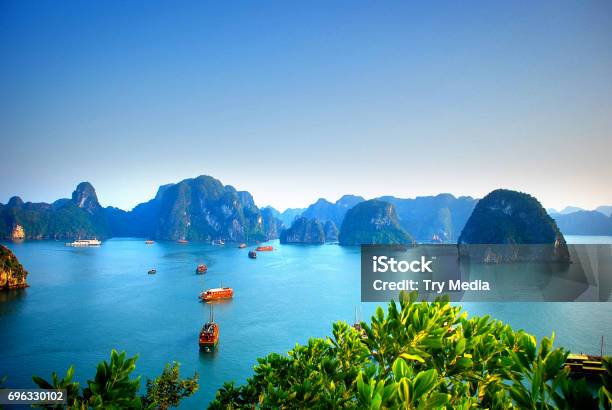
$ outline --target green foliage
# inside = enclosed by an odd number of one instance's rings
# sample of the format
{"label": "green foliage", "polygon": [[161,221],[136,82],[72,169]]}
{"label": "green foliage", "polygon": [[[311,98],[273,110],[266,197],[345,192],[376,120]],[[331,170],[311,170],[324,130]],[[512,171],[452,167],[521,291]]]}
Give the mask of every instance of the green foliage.
{"label": "green foliage", "polygon": [[[33,381],[42,389],[66,389],[67,395],[68,409],[87,409],[91,408],[100,409],[166,409],[172,406],[177,406],[182,398],[188,397],[198,389],[197,374],[191,379],[183,380],[179,378],[179,366],[175,362],[171,368],[168,364],[161,375],[153,381],[147,381],[147,394],[144,398],[139,396],[140,377],[130,378],[131,374],[135,370],[137,357],[127,358],[125,352],[120,353],[112,349],[110,362],[103,361],[98,364],[94,380],[87,380],[87,387],[81,390],[79,383],[73,381],[74,370],[71,366],[61,380],[54,371],[50,383],[39,376],[33,376]],[[64,406],[47,406],[40,407],[60,409]]]}
{"label": "green foliage", "polygon": [[179,371],[180,365],[177,361],[171,365],[167,363],[161,375],[153,380],[148,379],[146,386],[146,394],[143,398],[143,403],[146,408],[153,404],[157,409],[164,410],[173,407],[177,407],[183,398],[189,397],[197,391],[199,387],[198,380],[198,373],[196,372],[192,378],[184,379],[180,379],[180,373]]}
{"label": "green foliage", "polygon": [[606,357],[603,362],[606,372],[602,377],[603,383],[599,393],[599,398],[600,402],[604,408],[608,409],[612,409],[612,358]]}
{"label": "green foliage", "polygon": [[137,356],[127,359],[125,352],[119,353],[113,349],[110,363],[104,361],[98,364],[96,374],[93,380],[88,380],[88,387],[83,390],[83,400],[92,407],[136,409],[141,407],[141,399],[137,395],[140,383],[140,376],[132,381],[129,376],[135,368],[135,364]]}
{"label": "green foliage", "polygon": [[535,409],[570,408],[596,408],[610,400],[610,361],[605,361],[608,371],[598,395],[583,381],[570,381],[568,371],[564,366],[568,352],[560,348],[553,348],[554,335],[537,343],[535,337],[522,331],[513,331],[509,326],[487,316],[470,318],[460,307],[451,305],[447,299],[441,298],[432,303],[417,301],[417,294],[402,292],[399,304],[391,302],[386,313],[379,307],[369,324],[361,323],[365,336],[343,322],[334,324],[331,338],[310,340],[306,346],[298,345],[285,356],[272,354],[258,361],[253,374],[242,387],[227,382],[216,394],[216,398],[210,405],[210,409],[267,408],[280,408],[447,409],[489,408],[494,409],[522,408]]}
{"label": "green foliage", "polygon": [[[80,407],[80,403],[83,401],[80,395],[80,384],[73,381],[74,369],[71,365],[67,371],[65,376],[60,380],[56,372],[53,372],[51,382],[47,382],[47,381],[38,376],[33,376],[33,380],[37,386],[43,389],[53,389],[66,390],[67,398],[67,403],[69,407]],[[57,405],[53,406],[49,405],[42,405],[38,407],[58,409],[59,410],[65,407],[62,405]]]}

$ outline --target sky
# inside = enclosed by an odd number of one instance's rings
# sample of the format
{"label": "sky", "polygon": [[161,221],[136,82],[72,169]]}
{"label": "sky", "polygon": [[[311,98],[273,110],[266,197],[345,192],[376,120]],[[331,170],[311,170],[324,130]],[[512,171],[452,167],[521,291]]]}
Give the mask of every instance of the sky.
{"label": "sky", "polygon": [[612,202],[612,1],[412,2],[311,1],[301,2],[108,1],[94,2],[0,0],[0,203],[17,194],[27,201],[50,201],[69,196],[80,180],[92,182],[102,204],[128,209],[153,197],[159,185],[205,174],[252,193],[257,203],[278,208],[303,207],[322,197],[334,200],[347,192],[371,198],[383,195],[412,197],[443,192],[480,197],[498,187],[530,192],[547,207],[578,206],[589,209]]}

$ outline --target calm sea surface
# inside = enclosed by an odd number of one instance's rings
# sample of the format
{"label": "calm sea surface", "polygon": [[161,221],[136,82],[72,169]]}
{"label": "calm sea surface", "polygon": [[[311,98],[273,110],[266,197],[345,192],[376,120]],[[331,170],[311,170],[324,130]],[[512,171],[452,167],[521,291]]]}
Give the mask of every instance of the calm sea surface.
{"label": "calm sea surface", "polygon": [[[149,246],[139,239],[112,239],[97,248],[71,248],[55,241],[30,241],[22,243],[5,243],[17,256],[29,272],[28,281],[31,287],[23,291],[0,293],[0,376],[8,376],[8,387],[34,387],[30,377],[34,374],[49,378],[52,371],[63,374],[69,365],[75,365],[77,379],[83,384],[94,375],[96,362],[108,358],[112,347],[138,357],[136,373],[143,375],[143,381],[160,373],[165,363],[175,360],[180,362],[183,376],[198,371],[200,375],[200,389],[197,395],[183,403],[182,408],[201,408],[214,397],[214,392],[227,380],[242,382],[250,375],[257,358],[271,352],[284,352],[314,336],[330,335],[332,321],[343,320],[352,323],[356,306],[366,320],[375,310],[376,304],[360,304],[359,248],[333,245],[309,246],[273,244],[277,250],[273,252],[258,252],[258,260],[247,259],[247,250],[230,245],[219,247],[195,243],[184,245],[171,242],[158,242]],[[541,337],[556,332],[556,344],[575,351],[598,352],[601,335],[612,345],[612,303],[463,303],[470,316],[487,314]],[[221,325],[219,350],[213,354],[200,353],[197,341],[199,330],[208,316],[208,306],[199,302],[197,296],[202,289],[222,285],[233,286],[236,295],[232,301],[215,304],[215,320]],[[612,243],[612,237],[589,237],[567,236],[568,243]],[[195,275],[195,266],[205,262],[209,268],[207,275]],[[148,275],[147,270],[157,268],[157,275]]]}

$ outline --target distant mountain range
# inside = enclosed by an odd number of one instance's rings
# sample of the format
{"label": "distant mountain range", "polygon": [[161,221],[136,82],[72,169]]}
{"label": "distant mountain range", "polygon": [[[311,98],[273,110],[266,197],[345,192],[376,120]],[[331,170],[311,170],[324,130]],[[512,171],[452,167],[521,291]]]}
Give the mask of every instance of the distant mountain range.
{"label": "distant mountain range", "polygon": [[[397,198],[393,196],[384,196],[375,199],[392,204],[399,224],[404,230],[411,233],[417,241],[426,241],[436,237],[446,241],[455,241],[460,233],[476,204],[477,200],[470,197],[461,197],[457,198],[450,194],[440,194],[435,196],[427,196],[410,199]],[[362,196],[344,195],[334,203],[324,199],[320,199],[305,209],[299,216],[322,222],[331,221],[340,229],[347,211],[365,200]]]}
{"label": "distant mountain range", "polygon": [[296,219],[304,212],[305,208],[288,208],[284,211],[282,213],[277,210],[271,206],[267,206],[262,208],[262,210],[268,210],[276,218],[281,221],[283,225],[289,227],[294,221]]}
{"label": "distant mountain range", "polygon": [[551,216],[557,223],[561,231],[566,235],[612,235],[612,217],[604,214],[598,211],[586,211],[582,210],[566,214],[551,214]]}
{"label": "distant mountain range", "polygon": [[348,210],[352,208],[356,205],[365,200],[364,197],[352,195],[344,195],[334,203],[332,203],[322,198],[318,200],[303,211],[300,216],[311,219],[317,219],[323,222],[332,221],[336,226],[340,226]]}
{"label": "distant mountain range", "polygon": [[550,214],[568,214],[573,213],[579,211],[583,211],[584,209],[574,206],[566,206],[565,208],[560,211],[558,211],[554,208],[550,208],[546,209],[547,213]]}
{"label": "distant mountain range", "polygon": [[[563,210],[559,211],[553,208],[548,208],[547,211],[550,215],[559,214],[564,215],[574,213],[581,211],[589,211],[582,208],[573,206],[566,206]],[[599,206],[593,210],[605,215],[606,216],[612,216],[612,206]]]}
{"label": "distant mountain range", "polygon": [[395,206],[400,226],[412,235],[417,241],[430,240],[437,237],[444,241],[456,241],[478,201],[471,197],[456,197],[447,193],[434,196],[417,197],[413,199],[402,199],[391,196],[384,196],[377,199],[391,203]]}
{"label": "distant mountain range", "polygon": [[[360,219],[368,214],[373,221],[386,215],[389,224],[378,224],[394,230],[399,227],[402,231],[377,232],[383,236],[409,238],[419,242],[432,240],[450,242],[457,241],[477,204],[479,199],[443,194],[405,199],[392,196],[385,196],[373,199],[384,204],[377,204],[355,195],[344,195],[334,203],[322,198],[305,208],[291,208],[281,213],[272,207],[258,208],[250,192],[240,191],[209,176],[201,176],[171,184],[160,186],[155,197],[129,211],[111,207],[104,208],[99,204],[94,187],[88,181],[79,184],[70,198],[57,200],[51,204],[25,202],[18,197],[12,197],[6,205],[0,204],[0,238],[58,239],[126,237],[130,236],[166,240],[195,240],[260,241],[279,238],[288,243],[354,242],[344,225],[349,211],[367,202],[361,212],[354,214],[348,226],[359,226],[367,231]],[[594,211],[577,210],[573,207],[567,207],[560,213],[548,211],[564,234],[612,235],[612,206],[603,206]]]}
{"label": "distant mountain range", "polygon": [[7,238],[15,237],[19,239],[43,239],[47,238],[56,239],[67,239],[94,236],[102,238],[111,236],[111,228],[108,223],[104,209],[100,206],[93,186],[85,181],[77,186],[70,199],[59,199],[51,204],[25,202],[19,197],[12,197],[6,205],[0,204],[0,237]]}
{"label": "distant mountain range", "polygon": [[595,210],[607,216],[612,216],[612,206],[600,206],[595,209]]}
{"label": "distant mountain range", "polygon": [[104,208],[100,206],[93,186],[86,182],[79,184],[70,199],[60,199],[52,204],[40,203],[25,203],[18,197],[12,197],[7,205],[0,205],[0,237],[11,238],[17,233],[27,239],[41,239],[107,238],[113,236],[132,236],[168,240],[180,239],[209,241],[219,239],[239,242],[274,239],[278,237],[281,224],[270,212],[262,212],[255,204],[251,195],[245,191],[237,191],[231,186],[225,186],[219,181],[209,176],[202,176],[159,187],[156,197],[137,206],[130,212],[111,207]]}
{"label": "distant mountain range", "polygon": [[573,206],[566,206],[563,210],[559,211],[552,208],[547,209],[548,214],[555,219],[561,231],[566,235],[612,235],[612,206],[600,206],[593,210],[585,210],[581,208]]}

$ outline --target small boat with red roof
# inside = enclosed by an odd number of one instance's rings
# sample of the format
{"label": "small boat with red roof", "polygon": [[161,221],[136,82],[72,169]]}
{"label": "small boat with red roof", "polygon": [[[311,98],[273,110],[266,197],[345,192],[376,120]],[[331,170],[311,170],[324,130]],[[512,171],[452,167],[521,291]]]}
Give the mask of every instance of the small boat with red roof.
{"label": "small boat with red roof", "polygon": [[229,299],[233,298],[234,293],[233,288],[229,287],[220,287],[218,288],[214,288],[208,289],[202,292],[199,297],[203,301],[208,302],[218,300]]}

